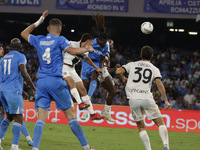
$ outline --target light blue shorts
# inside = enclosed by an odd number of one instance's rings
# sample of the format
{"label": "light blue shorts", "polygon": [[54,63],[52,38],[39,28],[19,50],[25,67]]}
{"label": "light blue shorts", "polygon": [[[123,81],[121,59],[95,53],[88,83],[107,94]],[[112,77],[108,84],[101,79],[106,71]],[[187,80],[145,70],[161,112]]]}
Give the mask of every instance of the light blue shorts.
{"label": "light blue shorts", "polygon": [[53,99],[55,100],[57,109],[65,110],[66,109],[73,107],[73,102],[71,96],[69,92],[68,87],[64,80],[61,79],[63,78],[57,77],[45,77],[47,78],[42,78],[37,81],[36,90],[35,108],[37,109],[39,107],[48,110],[50,110],[50,104]]}

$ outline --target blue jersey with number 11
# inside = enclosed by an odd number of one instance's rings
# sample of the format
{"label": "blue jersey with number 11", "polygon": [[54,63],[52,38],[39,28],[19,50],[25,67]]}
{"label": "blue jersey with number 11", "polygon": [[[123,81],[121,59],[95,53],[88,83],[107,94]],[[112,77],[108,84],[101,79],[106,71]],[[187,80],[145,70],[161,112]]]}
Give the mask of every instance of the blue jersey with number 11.
{"label": "blue jersey with number 11", "polygon": [[63,58],[63,53],[66,48],[71,45],[67,39],[65,37],[61,36],[57,36],[53,34],[49,34],[46,36],[41,35],[37,36],[31,35],[29,37],[29,43],[34,46],[37,50],[39,60],[40,64],[37,74],[37,78],[41,78],[49,76],[58,76],[62,77]]}
{"label": "blue jersey with number 11", "polygon": [[17,92],[22,93],[23,85],[23,78],[19,70],[19,65],[22,64],[26,64],[26,60],[25,55],[22,54],[15,50],[12,50],[1,59],[1,78],[2,80],[0,86],[0,91],[13,91]]}

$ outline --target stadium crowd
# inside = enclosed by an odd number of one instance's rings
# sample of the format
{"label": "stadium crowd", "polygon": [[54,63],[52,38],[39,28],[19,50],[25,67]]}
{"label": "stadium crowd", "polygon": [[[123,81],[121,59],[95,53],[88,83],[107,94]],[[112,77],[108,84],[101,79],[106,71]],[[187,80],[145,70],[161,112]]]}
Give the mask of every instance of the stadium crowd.
{"label": "stadium crowd", "polygon": [[[200,110],[200,54],[199,49],[192,50],[177,48],[172,48],[162,49],[154,48],[154,56],[151,62],[160,69],[163,83],[166,89],[167,96],[170,103],[174,109],[183,109]],[[117,48],[112,48],[110,54],[111,67],[115,68],[115,65],[119,63],[123,65],[131,61],[138,60],[139,58],[139,48],[135,48],[121,46]],[[35,85],[37,81],[36,73],[39,63],[36,49],[28,43],[23,43],[23,46],[20,52],[26,55],[27,61],[27,70],[31,77]],[[128,105],[128,101],[126,97],[125,89],[125,85],[120,80],[114,72],[111,72],[115,86],[116,92],[113,103],[116,105]],[[107,93],[103,87],[99,83],[92,98],[92,103],[104,104],[107,96]],[[154,86],[153,84],[152,89],[153,96],[160,108],[164,108],[164,101],[161,96],[155,84]],[[24,86],[24,90],[30,96],[24,95],[24,99],[29,99],[30,101],[34,101],[33,94],[30,88],[25,82]],[[77,72],[80,73],[81,69],[81,62],[76,67]],[[5,51],[8,48],[8,43],[3,43]]]}

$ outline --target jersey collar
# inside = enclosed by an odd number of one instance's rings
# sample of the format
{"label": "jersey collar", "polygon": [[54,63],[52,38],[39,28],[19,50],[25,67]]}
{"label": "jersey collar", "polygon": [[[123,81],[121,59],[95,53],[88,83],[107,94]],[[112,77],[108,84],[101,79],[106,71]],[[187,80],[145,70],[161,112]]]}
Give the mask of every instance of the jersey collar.
{"label": "jersey collar", "polygon": [[48,37],[59,37],[57,35],[48,33],[47,36]]}

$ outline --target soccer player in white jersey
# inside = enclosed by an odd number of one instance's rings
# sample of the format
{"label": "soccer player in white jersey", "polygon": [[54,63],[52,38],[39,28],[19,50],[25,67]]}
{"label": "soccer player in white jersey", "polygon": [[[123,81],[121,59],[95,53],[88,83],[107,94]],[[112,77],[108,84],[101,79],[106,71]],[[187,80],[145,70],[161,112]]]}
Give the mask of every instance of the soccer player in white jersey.
{"label": "soccer player in white jersey", "polygon": [[[86,53],[79,55],[72,55],[66,52],[64,56],[63,74],[63,78],[67,83],[70,87],[70,88],[74,87],[75,88],[71,89],[71,93],[73,93],[76,97],[77,103],[79,104],[79,108],[80,110],[80,105],[84,104],[84,103],[89,105],[88,109],[90,114],[90,119],[93,120],[98,120],[106,118],[98,113],[94,113],[94,112],[91,101],[83,84],[82,80],[77,73],[75,69],[75,65],[79,63],[80,61],[84,59],[87,63],[94,67],[98,73],[102,73],[102,70],[96,66],[88,56],[88,53]],[[87,45],[91,45],[92,47],[93,37],[91,34],[87,33],[85,33],[84,35],[83,33],[81,40],[77,42],[73,41],[69,41],[73,48],[74,47],[78,48],[80,47],[84,47]],[[83,103],[81,100],[79,96],[79,92],[83,101]]]}
{"label": "soccer player in white jersey", "polygon": [[[156,84],[159,90],[165,101],[166,109],[170,109],[171,108],[170,104],[167,99],[166,92],[161,80],[161,75],[159,69],[153,65],[150,61],[150,60],[153,55],[153,49],[149,46],[145,46],[141,49],[141,53],[140,55],[142,59],[142,60],[134,62],[131,62],[117,69],[116,74],[118,74],[124,83],[128,82],[127,83],[125,88],[127,96],[129,100],[129,104],[131,109],[132,115],[138,127],[139,131],[139,135],[146,149],[147,150],[151,150],[151,147],[149,137],[146,131],[145,126],[143,119],[143,111],[144,111],[148,119],[152,119],[159,128],[159,133],[162,140],[164,146],[164,150],[169,150],[169,143],[167,127],[165,125],[162,117],[157,105],[156,104],[153,98],[151,91],[152,82],[155,81]],[[126,71],[129,74],[128,79],[123,75]]]}

